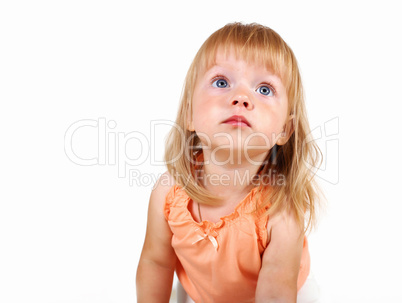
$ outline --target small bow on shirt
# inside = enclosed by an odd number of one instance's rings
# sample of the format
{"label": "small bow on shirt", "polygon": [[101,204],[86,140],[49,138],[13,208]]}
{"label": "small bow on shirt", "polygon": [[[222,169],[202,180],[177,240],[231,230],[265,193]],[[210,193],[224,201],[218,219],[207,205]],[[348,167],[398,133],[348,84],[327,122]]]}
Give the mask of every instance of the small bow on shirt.
{"label": "small bow on shirt", "polygon": [[[197,234],[198,238],[197,240],[192,243],[192,245],[193,245],[205,239],[209,239],[210,241],[213,245],[216,251],[218,250],[218,243],[215,237],[209,234],[205,233],[202,234],[204,235]],[[196,229],[197,232],[200,229]]]}

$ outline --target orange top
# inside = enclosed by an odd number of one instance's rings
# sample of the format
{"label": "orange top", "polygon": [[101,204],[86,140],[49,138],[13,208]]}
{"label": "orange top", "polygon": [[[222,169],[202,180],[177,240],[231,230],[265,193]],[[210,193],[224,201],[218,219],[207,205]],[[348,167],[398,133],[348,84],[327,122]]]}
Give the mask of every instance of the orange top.
{"label": "orange top", "polygon": [[[254,302],[255,294],[259,272],[262,265],[262,255],[267,246],[268,233],[267,228],[268,216],[261,216],[265,209],[255,213],[256,204],[261,201],[259,191],[255,188],[237,205],[233,213],[224,217],[217,223],[206,221],[199,223],[194,220],[188,208],[190,198],[183,189],[176,185],[170,189],[166,197],[165,210],[165,216],[173,234],[172,245],[179,260],[176,270],[177,275],[187,294],[196,302]],[[307,279],[310,269],[310,256],[308,250],[307,238],[305,237],[297,286],[299,290]]]}

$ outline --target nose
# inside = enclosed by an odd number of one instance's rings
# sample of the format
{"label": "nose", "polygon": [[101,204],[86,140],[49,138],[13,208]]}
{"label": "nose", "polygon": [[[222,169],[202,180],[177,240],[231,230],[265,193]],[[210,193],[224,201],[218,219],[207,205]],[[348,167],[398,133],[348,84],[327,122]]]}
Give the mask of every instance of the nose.
{"label": "nose", "polygon": [[250,97],[246,93],[242,92],[243,93],[238,93],[234,95],[231,101],[231,104],[234,106],[243,106],[248,110],[252,110],[254,107],[254,105]]}
{"label": "nose", "polygon": [[231,98],[231,105],[236,106],[243,106],[248,110],[252,110],[254,107],[250,93],[247,89],[246,87],[241,87],[239,86],[233,93],[233,94]]}

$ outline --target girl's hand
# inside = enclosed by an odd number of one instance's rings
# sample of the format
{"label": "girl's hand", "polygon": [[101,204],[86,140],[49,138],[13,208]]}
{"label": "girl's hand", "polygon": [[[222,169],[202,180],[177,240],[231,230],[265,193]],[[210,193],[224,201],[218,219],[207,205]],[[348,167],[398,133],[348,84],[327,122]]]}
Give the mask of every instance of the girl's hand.
{"label": "girl's hand", "polygon": [[269,239],[268,245],[264,253],[262,263],[262,267],[259,274],[256,293],[256,303],[267,302],[288,302],[296,303],[297,297],[297,282],[300,265],[303,246],[304,234],[293,213],[287,212],[281,212],[270,218],[268,222],[268,235]]}

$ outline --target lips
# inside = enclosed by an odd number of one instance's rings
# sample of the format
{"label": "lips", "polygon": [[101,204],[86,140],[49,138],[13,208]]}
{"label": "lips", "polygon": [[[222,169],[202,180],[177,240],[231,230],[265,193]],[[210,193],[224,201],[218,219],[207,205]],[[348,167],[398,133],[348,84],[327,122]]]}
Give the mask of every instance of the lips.
{"label": "lips", "polygon": [[245,117],[237,115],[235,115],[233,116],[222,122],[222,123],[227,124],[229,124],[235,126],[244,126],[251,127],[250,123],[249,123]]}

